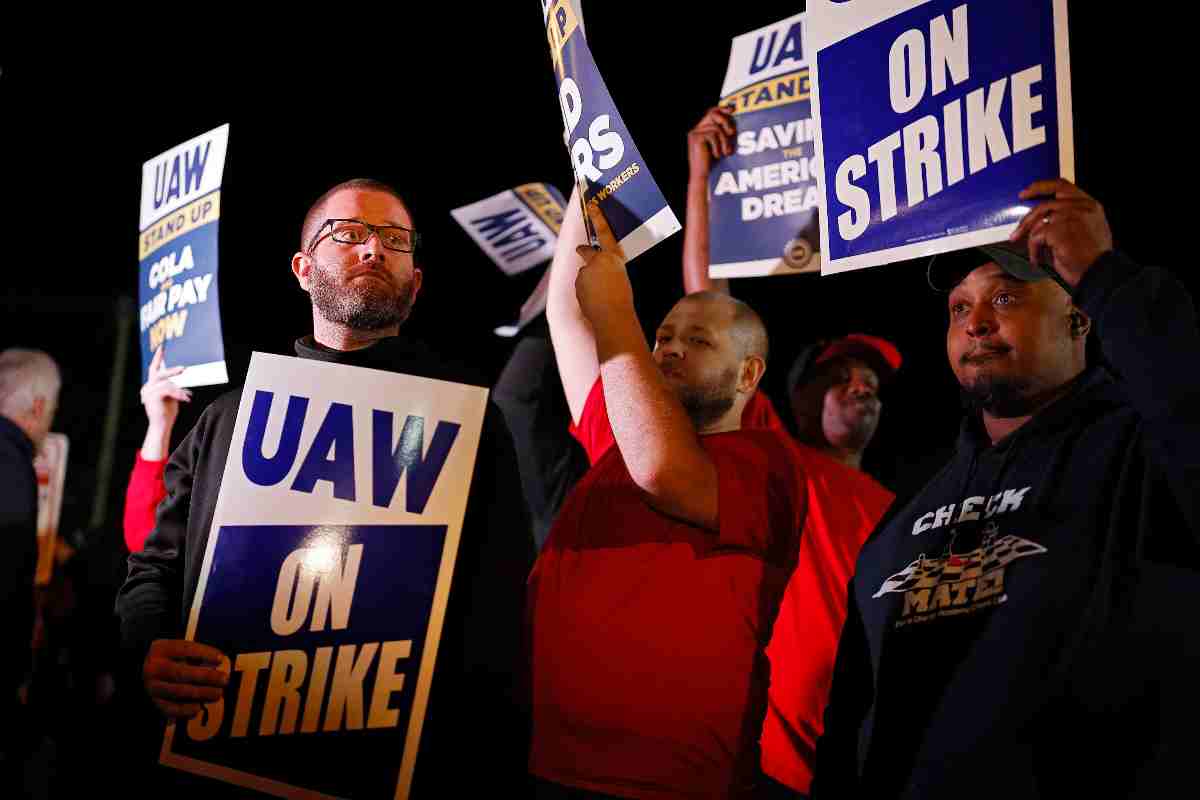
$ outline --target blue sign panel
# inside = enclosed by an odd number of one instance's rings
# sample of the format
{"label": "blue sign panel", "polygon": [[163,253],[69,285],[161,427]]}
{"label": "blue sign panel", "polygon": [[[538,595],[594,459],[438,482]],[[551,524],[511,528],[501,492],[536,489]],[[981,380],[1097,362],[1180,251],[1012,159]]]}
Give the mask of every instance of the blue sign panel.
{"label": "blue sign panel", "polygon": [[584,187],[585,202],[598,204],[628,258],[633,258],[680,229],[680,225],[649,171],[610,95],[595,63],[576,12],[569,0],[555,0],[546,10],[546,27],[558,86],[567,144],[577,181]]}
{"label": "blue sign panel", "polygon": [[[856,268],[1003,239],[1030,207],[1018,200],[1018,193],[1035,180],[1073,175],[1070,147],[1069,87],[1065,69],[1065,9],[1052,2],[1004,3],[928,0],[909,8],[822,47],[816,54],[818,136],[824,172],[823,191],[827,217],[822,226],[828,272]],[[827,1],[810,6],[810,28],[820,42],[823,26],[846,25],[843,16],[861,5],[863,17],[879,11],[861,3],[831,4]]]}
{"label": "blue sign panel", "polygon": [[[315,526],[251,525],[220,528],[194,637],[229,654],[232,671],[224,702],[208,706],[203,717],[178,726],[172,750],[177,756],[216,763],[263,778],[343,797],[386,797],[395,793],[406,738],[447,526],[427,525]],[[353,763],[354,769],[329,767]]]}

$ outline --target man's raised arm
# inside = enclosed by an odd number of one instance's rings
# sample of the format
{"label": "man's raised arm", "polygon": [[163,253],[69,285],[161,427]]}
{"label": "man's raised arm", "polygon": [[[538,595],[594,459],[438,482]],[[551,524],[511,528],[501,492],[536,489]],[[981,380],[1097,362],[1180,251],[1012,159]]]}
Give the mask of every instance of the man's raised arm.
{"label": "man's raised arm", "polygon": [[683,281],[686,294],[704,291],[717,291],[729,294],[729,279],[714,279],[709,276],[710,258],[710,238],[708,180],[713,163],[718,159],[733,154],[736,126],[732,115],[718,106],[710,109],[700,121],[688,134],[688,156],[689,168],[683,250]]}
{"label": "man's raised arm", "polygon": [[602,214],[593,207],[591,217],[601,243],[600,250],[584,245],[577,249],[586,264],[578,273],[576,289],[580,310],[591,324],[612,432],[633,481],[647,494],[650,504],[663,513],[714,531],[718,530],[718,475],[716,466],[701,445],[697,431],[677,396],[668,386],[654,362],[634,309],[631,286],[626,272],[624,256]]}
{"label": "man's raised arm", "polygon": [[1027,243],[1031,259],[1048,250],[1054,268],[1073,289],[1073,302],[1094,322],[1102,351],[1134,408],[1143,418],[1152,453],[1172,486],[1190,524],[1193,540],[1200,541],[1200,498],[1194,488],[1200,484],[1200,382],[1193,367],[1200,358],[1200,326],[1193,303],[1182,283],[1163,269],[1141,266],[1114,249],[1112,236],[1102,205],[1073,184],[1062,179],[1035,182],[1019,195],[1026,201],[1043,198],[1023,219],[1011,239]]}
{"label": "man's raised arm", "polygon": [[576,188],[568,201],[551,266],[546,313],[559,372],[574,423],[579,423],[589,393],[599,374],[595,339],[591,325],[581,310],[576,295],[576,278],[583,263],[576,251],[576,247],[589,243]]}

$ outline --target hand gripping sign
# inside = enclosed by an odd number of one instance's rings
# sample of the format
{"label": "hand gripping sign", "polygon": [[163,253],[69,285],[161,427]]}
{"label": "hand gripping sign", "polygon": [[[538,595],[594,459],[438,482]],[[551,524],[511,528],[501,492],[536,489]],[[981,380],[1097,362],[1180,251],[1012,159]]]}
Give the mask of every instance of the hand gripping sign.
{"label": "hand gripping sign", "polygon": [[635,145],[598,71],[586,40],[577,7],[569,0],[542,0],[547,35],[558,88],[567,144],[577,182],[582,186],[585,202],[598,204],[629,260],[633,258],[679,230],[681,226],[662,194]]}
{"label": "hand gripping sign", "polygon": [[735,116],[738,130],[735,153],[716,162],[709,177],[710,275],[715,278],[745,277],[819,271],[820,266],[814,125],[811,117],[809,70],[803,47],[804,14],[798,14],[771,25],[734,38],[720,104]]}
{"label": "hand gripping sign", "polygon": [[218,225],[221,201],[221,186],[229,129],[226,124],[158,155],[143,164],[139,232],[139,319],[143,383],[147,378],[151,358],[160,345],[171,339],[171,362],[186,369],[172,380],[181,387],[226,383],[228,379],[222,342],[217,281],[218,255]]}
{"label": "hand gripping sign", "polygon": [[1018,200],[1018,193],[1032,181],[1059,176],[1074,179],[1066,0],[1031,0],[1014,4],[979,0],[811,0],[808,6],[808,45],[813,66],[819,190],[824,204],[820,227],[824,274],[865,267],[1004,240],[1031,206]]}
{"label": "hand gripping sign", "polygon": [[186,636],[219,648],[229,657],[230,683],[223,700],[208,704],[201,716],[169,726],[163,742],[161,763],[281,796],[407,797],[414,770],[488,393],[482,388],[353,367],[254,353],[246,379]]}

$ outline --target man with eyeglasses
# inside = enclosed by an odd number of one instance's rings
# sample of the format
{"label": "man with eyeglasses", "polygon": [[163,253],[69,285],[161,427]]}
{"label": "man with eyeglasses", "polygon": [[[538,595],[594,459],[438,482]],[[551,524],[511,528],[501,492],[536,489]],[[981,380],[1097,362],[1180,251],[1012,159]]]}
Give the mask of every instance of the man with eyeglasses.
{"label": "man with eyeglasses", "polygon": [[[510,436],[496,407],[489,403],[479,448],[411,796],[458,796],[476,774],[486,774],[498,789],[519,789],[525,779],[527,717],[518,684],[524,581],[533,559],[533,544]],[[420,290],[422,274],[413,257],[420,241],[406,205],[395,189],[376,180],[357,179],[334,186],[314,203],[304,219],[299,250],[292,258],[292,272],[312,303],[313,332],[295,342],[297,357],[465,383],[479,383],[469,372],[398,333]],[[142,550],[129,556],[129,576],[116,601],[124,644],[149,698],[169,718],[182,720],[200,714],[203,704],[220,698],[229,676],[217,668],[222,654],[210,646],[181,639],[186,615],[191,608],[240,399],[240,387],[216,399],[170,458],[164,474],[165,496],[157,511],[157,521]],[[471,762],[472,771],[457,767]]]}

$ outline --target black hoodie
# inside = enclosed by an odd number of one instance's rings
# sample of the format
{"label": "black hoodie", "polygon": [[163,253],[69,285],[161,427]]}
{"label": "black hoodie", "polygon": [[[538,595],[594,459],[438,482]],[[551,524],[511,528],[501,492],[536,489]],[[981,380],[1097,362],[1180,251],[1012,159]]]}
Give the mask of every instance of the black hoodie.
{"label": "black hoodie", "polygon": [[911,501],[893,507],[861,552],[849,591],[849,615],[842,635],[813,785],[814,798],[1027,798],[1167,796],[1166,789],[1193,757],[1200,663],[1200,336],[1188,293],[1166,273],[1109,252],[1092,267],[1075,293],[1075,303],[1092,317],[1106,365],[1087,368],[1065,396],[993,446],[976,416],[966,420],[953,459]]}
{"label": "black hoodie", "polygon": [[[479,773],[487,773],[498,791],[522,787],[527,769],[528,719],[521,680],[524,585],[535,551],[509,432],[498,409],[489,400],[476,462],[412,789],[413,798],[437,796],[471,785]],[[124,645],[132,663],[139,667],[151,642],[157,638],[182,638],[202,564],[241,394],[239,387],[215,399],[172,455],[163,475],[167,493],[157,512],[156,524],[142,551],[130,555],[128,577],[116,600]],[[479,383],[469,371],[448,362],[417,343],[393,336],[363,350],[344,352],[325,349],[306,336],[295,344],[297,356],[462,383]]]}

